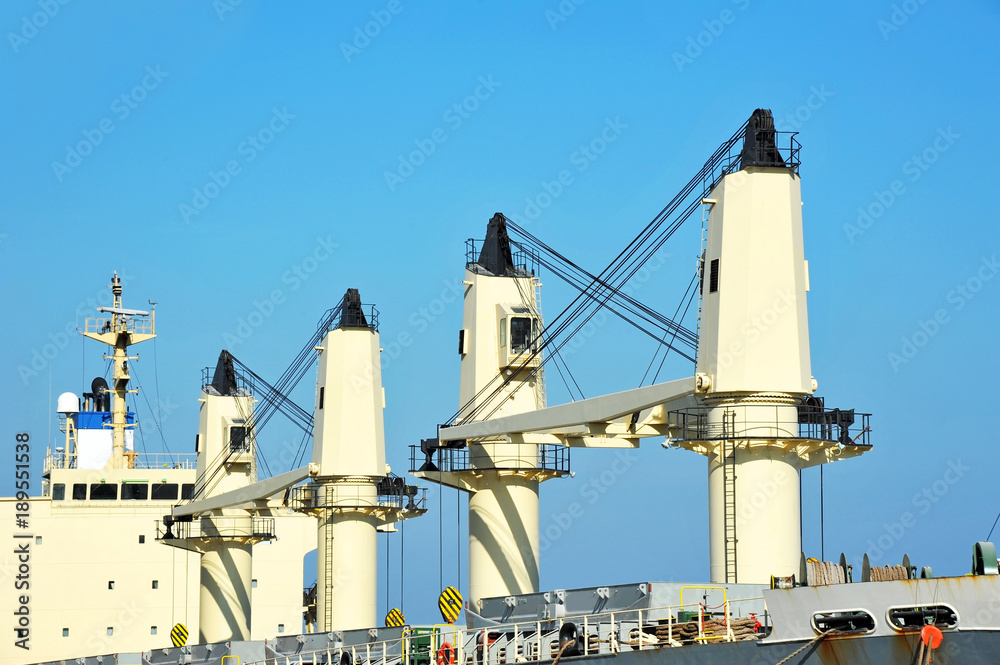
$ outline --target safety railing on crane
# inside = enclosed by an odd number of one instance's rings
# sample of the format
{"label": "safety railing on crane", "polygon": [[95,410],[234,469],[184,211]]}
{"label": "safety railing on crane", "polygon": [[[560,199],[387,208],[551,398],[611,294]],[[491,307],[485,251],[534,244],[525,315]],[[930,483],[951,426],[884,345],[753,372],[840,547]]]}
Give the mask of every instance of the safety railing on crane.
{"label": "safety railing on crane", "polygon": [[420,446],[410,445],[410,472],[420,471],[431,472],[453,472],[493,470],[547,471],[558,473],[570,473],[570,449],[558,444],[504,443],[449,448],[445,447],[429,449],[430,454]]}
{"label": "safety railing on crane", "polygon": [[767,408],[756,405],[751,409],[739,407],[728,409],[720,415],[716,414],[717,407],[695,407],[668,412],[668,420],[674,428],[673,441],[715,441],[741,439],[775,439],[790,440],[797,439],[836,442],[846,446],[871,446],[870,414],[838,409],[821,409],[805,411],[800,408],[789,415],[788,410],[775,406],[771,415],[766,412]]}

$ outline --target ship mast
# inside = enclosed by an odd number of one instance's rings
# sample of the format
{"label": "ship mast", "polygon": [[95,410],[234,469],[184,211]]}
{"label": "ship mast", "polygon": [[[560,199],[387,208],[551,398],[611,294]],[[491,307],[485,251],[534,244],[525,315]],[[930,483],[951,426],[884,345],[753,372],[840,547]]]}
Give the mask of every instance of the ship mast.
{"label": "ship mast", "polygon": [[138,356],[128,356],[128,346],[155,338],[155,308],[151,311],[124,309],[122,305],[122,286],[116,271],[112,279],[111,287],[114,299],[112,307],[98,307],[99,312],[110,314],[111,318],[86,318],[83,335],[112,347],[112,355],[105,354],[103,358],[113,360],[113,381],[112,420],[111,425],[113,436],[111,457],[106,466],[110,469],[123,469],[131,466],[126,451],[127,408],[125,399],[128,392],[138,392],[127,388],[130,379],[128,361],[138,359]]}

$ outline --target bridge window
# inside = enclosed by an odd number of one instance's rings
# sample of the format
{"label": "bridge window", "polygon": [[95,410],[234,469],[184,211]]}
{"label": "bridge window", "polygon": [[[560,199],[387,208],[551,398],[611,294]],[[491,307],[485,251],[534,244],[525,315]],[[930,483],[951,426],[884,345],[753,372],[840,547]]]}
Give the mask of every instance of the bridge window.
{"label": "bridge window", "polygon": [[76,483],[73,485],[72,496],[72,500],[87,500],[87,485],[82,483]]}
{"label": "bridge window", "polygon": [[52,500],[65,500],[65,484],[61,483],[57,483],[52,486]]}
{"label": "bridge window", "polygon": [[189,500],[193,499],[194,493],[194,483],[187,483],[182,485],[181,490],[181,500]]}
{"label": "bridge window", "polygon": [[144,483],[124,483],[122,486],[121,500],[144,500],[148,499],[149,486]]}
{"label": "bridge window", "polygon": [[152,500],[176,500],[178,496],[178,485],[175,483],[152,483]]}
{"label": "bridge window", "polygon": [[90,500],[116,500],[118,497],[118,485],[115,483],[95,483],[90,485]]}

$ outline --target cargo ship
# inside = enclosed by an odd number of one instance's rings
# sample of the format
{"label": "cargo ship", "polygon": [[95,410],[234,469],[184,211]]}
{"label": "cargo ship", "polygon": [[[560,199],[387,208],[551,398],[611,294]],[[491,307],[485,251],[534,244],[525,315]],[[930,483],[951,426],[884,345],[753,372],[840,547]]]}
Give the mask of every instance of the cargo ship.
{"label": "cargo ship", "polygon": [[[771,665],[995,663],[1000,652],[1000,570],[992,543],[973,542],[969,575],[937,578],[930,566],[850,564],[807,557],[801,542],[801,469],[836,462],[855,464],[874,446],[871,414],[827,405],[811,372],[807,308],[809,277],[803,239],[797,135],[776,131],[770,111],[758,108],[608,267],[593,275],[499,212],[488,221],[485,238],[466,243],[458,410],[411,449],[410,480],[394,474],[385,461],[378,312],[352,288],[324,315],[289,369],[272,385],[226,351],[203,373],[200,422],[193,456],[145,459],[133,449],[134,418],[127,408],[129,347],[155,336],[155,313],[124,308],[120,281],[113,279],[114,305],[87,322],[82,334],[114,349],[112,382],[96,378],[87,393],[64,393],[57,401],[63,441],[46,452],[42,497],[0,499],[5,523],[25,544],[33,565],[29,625],[19,625],[20,600],[4,598],[3,615],[13,618],[14,643],[0,663],[207,664],[473,665],[563,661],[591,665],[610,656],[626,665],[736,663]],[[684,582],[650,580],[573,589],[539,588],[539,491],[545,480],[571,475],[571,451],[582,448],[637,448],[643,440],[705,456],[708,474],[709,552],[707,579]],[[428,511],[422,481],[468,493],[468,580],[465,589],[442,589],[437,624],[409,624],[398,608],[376,617],[376,536]],[[600,310],[624,319],[694,365],[688,376],[560,405],[547,405],[544,372],[561,347]],[[690,302],[698,301],[695,330],[630,296],[627,281],[699,210],[703,229]],[[258,478],[255,443],[260,427],[277,411],[296,421],[312,444],[309,463],[270,478]],[[555,318],[542,318],[540,276],[542,268],[577,288],[578,294]],[[311,413],[292,403],[288,392],[315,365],[316,397]],[[317,585],[302,592],[302,556],[317,550]],[[19,512],[31,513],[31,529],[16,527]]]}

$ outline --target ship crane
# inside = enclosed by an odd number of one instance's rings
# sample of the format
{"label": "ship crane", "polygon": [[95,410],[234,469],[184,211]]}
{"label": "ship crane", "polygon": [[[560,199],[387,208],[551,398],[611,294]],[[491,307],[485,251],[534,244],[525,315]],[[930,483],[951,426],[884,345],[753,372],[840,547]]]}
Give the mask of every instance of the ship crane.
{"label": "ship crane", "polygon": [[[799,489],[801,469],[859,455],[868,450],[868,415],[825,408],[811,372],[806,304],[808,269],[803,247],[797,141],[792,134],[775,132],[770,112],[759,108],[609,267],[585,283],[582,269],[575,274],[586,287],[549,328],[542,328],[537,306],[523,311],[541,329],[517,357],[503,337],[513,338],[517,303],[530,303],[526,286],[538,286],[536,277],[510,271],[512,242],[507,236],[508,220],[498,213],[491,221],[481,254],[467,262],[461,353],[461,409],[455,418],[420,446],[427,459],[414,475],[469,491],[469,592],[472,602],[538,591],[538,485],[525,486],[526,470],[541,467],[540,455],[560,461],[571,447],[637,447],[642,438],[667,437],[667,444],[700,453],[708,458],[710,565],[712,583],[770,583],[771,576],[786,577],[799,572],[801,552]],[[693,376],[545,408],[540,355],[547,345],[554,353],[566,340],[553,341],[557,332],[578,330],[597,309],[613,303],[643,313],[646,324],[656,324],[677,346],[694,341],[697,351]],[[623,296],[621,288],[700,205],[708,215],[699,268],[700,326],[695,340],[678,324],[653,317]],[[763,487],[770,498],[762,510],[738,510]],[[540,478],[568,474],[568,465],[549,465]]]}
{"label": "ship crane", "polygon": [[[317,630],[325,632],[376,626],[376,530],[392,530],[394,523],[426,513],[417,490],[391,474],[385,460],[383,418],[384,399],[381,381],[377,309],[362,305],[357,290],[349,289],[341,305],[325,313],[315,336],[282,377],[278,385],[294,385],[319,353],[319,365],[315,409],[309,422],[282,392],[250,373],[266,390],[267,412],[255,420],[252,397],[244,365],[224,351],[213,374],[203,382],[199,448],[198,497],[173,509],[164,519],[162,542],[202,553],[202,572],[199,633],[202,642],[249,638],[252,545],[275,537],[273,519],[267,518],[276,505],[272,498],[281,495],[284,507],[318,517]],[[284,410],[314,438],[312,463],[258,482],[255,469],[256,429],[275,409]],[[309,484],[295,486],[309,477]]]}

